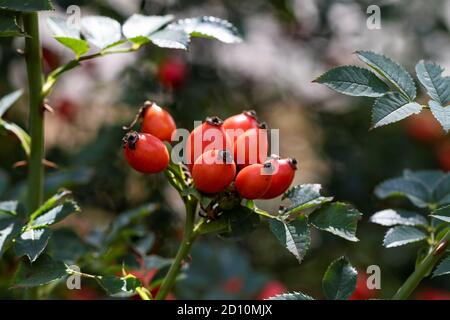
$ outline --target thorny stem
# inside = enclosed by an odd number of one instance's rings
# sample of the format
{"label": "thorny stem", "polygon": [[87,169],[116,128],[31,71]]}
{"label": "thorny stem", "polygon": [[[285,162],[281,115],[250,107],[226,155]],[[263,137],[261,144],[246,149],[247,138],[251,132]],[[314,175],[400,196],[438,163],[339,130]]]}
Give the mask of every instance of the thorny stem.
{"label": "thorny stem", "polygon": [[24,30],[28,36],[25,39],[25,55],[27,67],[29,94],[29,122],[31,141],[31,150],[29,162],[28,179],[28,210],[32,212],[36,210],[41,204],[43,199],[44,171],[43,161],[44,157],[44,125],[43,96],[41,91],[43,82],[42,62],[42,55],[39,36],[38,14],[34,12],[23,15]]}
{"label": "thorny stem", "polygon": [[49,94],[56,83],[59,77],[66,72],[78,66],[79,66],[80,62],[90,60],[95,58],[104,56],[112,54],[124,53],[135,52],[141,47],[137,45],[132,46],[127,48],[112,50],[103,50],[99,52],[88,55],[82,56],[72,60],[66,64],[56,69],[48,75],[46,81],[42,87],[42,96],[45,97]]}
{"label": "thorny stem", "polygon": [[423,278],[427,276],[444,254],[449,240],[450,242],[450,230],[448,230],[441,240],[432,248],[428,254],[416,268],[414,271],[404,283],[397,292],[392,299],[395,300],[406,300],[416,288],[422,280]]}

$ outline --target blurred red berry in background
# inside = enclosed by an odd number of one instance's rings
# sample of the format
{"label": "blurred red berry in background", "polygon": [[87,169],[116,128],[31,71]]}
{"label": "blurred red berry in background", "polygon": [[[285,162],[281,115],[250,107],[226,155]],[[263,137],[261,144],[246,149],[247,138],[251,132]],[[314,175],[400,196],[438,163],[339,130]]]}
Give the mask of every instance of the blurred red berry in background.
{"label": "blurred red berry in background", "polygon": [[57,101],[54,107],[56,114],[63,120],[67,122],[73,123],[75,121],[79,108],[79,107],[73,100],[65,98],[62,99]]}
{"label": "blurred red berry in background", "polygon": [[367,288],[367,279],[368,279],[367,275],[363,272],[358,272],[356,289],[350,297],[349,300],[365,300],[372,299],[376,297],[376,290]]}
{"label": "blurred red berry in background", "polygon": [[179,89],[183,86],[186,80],[187,72],[187,67],[185,62],[182,59],[173,57],[165,59],[159,66],[158,69],[158,79],[161,84],[166,87],[171,88]]}
{"label": "blurred red berry in background", "polygon": [[259,293],[256,298],[258,300],[262,300],[267,299],[276,295],[282,294],[287,292],[288,291],[284,284],[278,281],[274,280],[267,282]]}
{"label": "blurred red berry in background", "polygon": [[49,73],[60,65],[60,61],[59,57],[55,52],[48,48],[44,47],[43,46],[42,51],[43,65],[44,73],[48,74]]}
{"label": "blurred red berry in background", "polygon": [[438,122],[434,117],[430,111],[426,110],[417,115],[414,115],[407,118],[406,125],[408,135],[415,140],[422,143],[431,143],[435,142],[445,135],[444,131]]}
{"label": "blurred red berry in background", "polygon": [[450,171],[450,141],[446,141],[442,143],[442,144],[438,146],[436,150],[436,154],[437,160],[441,168],[445,171]]}
{"label": "blurred red berry in background", "polygon": [[428,288],[420,291],[416,294],[415,298],[418,300],[450,300],[450,292],[448,291],[437,289],[432,288]]}
{"label": "blurred red berry in background", "polygon": [[231,294],[237,294],[242,290],[243,286],[243,279],[239,277],[235,276],[237,277],[232,277],[226,280],[223,286],[224,291]]}
{"label": "blurred red berry in background", "polygon": [[95,300],[100,298],[100,296],[98,292],[94,289],[90,287],[86,287],[84,286],[80,288],[82,289],[76,289],[70,290],[68,297],[69,300]]}

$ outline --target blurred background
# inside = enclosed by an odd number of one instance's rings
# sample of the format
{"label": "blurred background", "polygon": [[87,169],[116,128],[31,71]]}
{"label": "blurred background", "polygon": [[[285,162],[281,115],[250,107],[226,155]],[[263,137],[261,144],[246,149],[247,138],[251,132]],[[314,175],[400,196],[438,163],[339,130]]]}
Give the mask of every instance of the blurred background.
{"label": "blurred background", "polygon": [[[450,140],[427,110],[405,121],[369,132],[371,99],[345,97],[311,81],[334,65],[360,64],[353,52],[361,49],[381,52],[400,62],[412,73],[417,61],[423,58],[433,60],[445,67],[450,68],[450,0],[411,1],[253,0],[240,1],[224,0],[92,0],[88,1],[54,0],[57,10],[62,15],[69,5],[80,5],[82,15],[107,15],[122,22],[133,13],[152,15],[174,14],[177,18],[212,15],[229,20],[236,25],[245,40],[241,44],[229,45],[207,40],[194,39],[189,51],[170,50],[147,46],[137,53],[110,56],[83,63],[80,68],[64,76],[48,100],[55,112],[46,116],[46,158],[58,164],[59,169],[47,169],[46,191],[48,196],[61,187],[71,188],[83,211],[56,230],[50,248],[66,260],[76,262],[89,270],[120,270],[123,261],[139,275],[147,279],[159,276],[142,270],[142,261],[135,261],[126,246],[126,240],[152,231],[147,250],[168,258],[174,256],[183,228],[183,210],[176,194],[161,176],[145,176],[132,171],[124,161],[121,148],[122,126],[128,124],[145,100],[154,101],[170,110],[179,127],[192,129],[194,121],[213,115],[225,118],[246,109],[255,109],[271,128],[280,128],[281,155],[295,157],[300,163],[295,183],[322,183],[325,194],[351,203],[364,214],[357,233],[361,241],[353,243],[317,232],[313,234],[312,247],[301,266],[276,240],[265,225],[246,237],[234,240],[213,238],[202,239],[194,247],[190,267],[171,297],[182,299],[209,298],[262,298],[290,290],[302,291],[321,299],[321,278],[330,262],[344,253],[362,273],[372,264],[380,265],[382,273],[382,290],[358,290],[353,299],[389,298],[411,271],[417,249],[414,245],[397,249],[381,248],[384,229],[370,224],[367,217],[386,206],[373,196],[373,188],[385,179],[400,175],[404,168],[450,170]],[[11,168],[25,156],[12,136],[0,133],[0,199],[23,199],[26,168]],[[15,51],[23,46],[23,39],[0,38],[0,96],[27,85],[23,58]],[[121,213],[150,203],[159,204],[148,218],[127,221],[127,229],[114,239],[115,250],[101,248],[97,236]],[[45,23],[45,12],[41,17],[45,71],[49,72],[71,58],[71,53],[52,39]],[[436,281],[426,280],[414,298],[450,298],[450,280],[444,277]],[[62,286],[52,294],[56,298],[103,299],[104,293],[83,280],[83,291],[69,291]],[[7,289],[16,262],[7,254],[0,262],[0,297],[13,298],[16,292]],[[22,100],[6,114],[7,119],[27,127],[26,98]],[[381,7],[381,29],[368,30],[366,7],[374,4]],[[278,201],[260,201],[260,206],[273,211],[277,209]],[[84,254],[95,247],[97,254]],[[63,243],[70,244],[70,251],[63,247]],[[420,97],[426,99],[424,92],[420,90]]]}

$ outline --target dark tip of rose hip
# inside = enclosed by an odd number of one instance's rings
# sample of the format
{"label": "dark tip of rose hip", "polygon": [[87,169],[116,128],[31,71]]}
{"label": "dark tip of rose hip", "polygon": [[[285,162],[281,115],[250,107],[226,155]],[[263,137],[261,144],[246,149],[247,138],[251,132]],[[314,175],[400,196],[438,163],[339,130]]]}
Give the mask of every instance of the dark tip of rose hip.
{"label": "dark tip of rose hip", "polygon": [[261,122],[258,124],[258,128],[263,129],[268,129],[268,126],[266,122]]}
{"label": "dark tip of rose hip", "polygon": [[274,166],[270,161],[269,159],[268,161],[264,162],[263,165],[263,170],[266,174],[270,174],[270,175],[275,171],[275,167]]}
{"label": "dark tip of rose hip", "polygon": [[245,114],[247,116],[251,117],[255,119],[257,119],[257,114],[255,110],[246,110],[242,113]]}
{"label": "dark tip of rose hip", "polygon": [[151,105],[152,107],[154,103],[150,101],[145,101],[144,103],[144,107],[147,108],[151,107]]}
{"label": "dark tip of rose hip", "polygon": [[126,147],[131,150],[135,150],[136,148],[136,143],[138,142],[139,138],[139,134],[135,131],[131,131],[127,133],[122,140],[124,147]]}
{"label": "dark tip of rose hip", "polygon": [[206,122],[211,125],[218,126],[219,126],[223,124],[223,120],[216,116],[212,116],[214,117],[208,117],[206,118]]}
{"label": "dark tip of rose hip", "polygon": [[296,159],[294,158],[288,158],[288,162],[291,167],[295,170],[297,170],[297,165],[298,163]]}
{"label": "dark tip of rose hip", "polygon": [[233,161],[233,159],[230,152],[226,150],[220,150],[218,153],[218,159],[222,161],[227,164],[231,164]]}

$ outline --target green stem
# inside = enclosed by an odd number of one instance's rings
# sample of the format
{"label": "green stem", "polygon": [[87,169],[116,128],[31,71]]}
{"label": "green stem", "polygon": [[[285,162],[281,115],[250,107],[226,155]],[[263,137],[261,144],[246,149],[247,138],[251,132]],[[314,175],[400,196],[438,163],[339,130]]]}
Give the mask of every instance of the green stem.
{"label": "green stem", "polygon": [[41,92],[43,83],[42,60],[42,55],[39,34],[38,13],[28,13],[23,15],[24,30],[28,36],[25,39],[25,53],[27,68],[29,92],[29,122],[31,141],[31,150],[29,162],[28,181],[28,211],[34,211],[41,205],[43,198],[44,174],[43,158],[44,160],[44,123],[43,98]]}
{"label": "green stem", "polygon": [[181,267],[183,261],[187,256],[196,237],[198,235],[197,230],[194,231],[195,216],[197,205],[197,200],[190,200],[185,203],[186,209],[186,216],[185,231],[183,239],[174,261],[169,270],[161,286],[159,291],[156,296],[156,300],[164,300],[170,291],[172,289]]}
{"label": "green stem", "polygon": [[409,297],[419,284],[423,278],[427,276],[437,263],[441,259],[445,252],[445,248],[450,240],[450,229],[443,237],[438,244],[434,246],[430,252],[416,268],[414,271],[400,288],[394,296],[392,300],[405,300]]}

